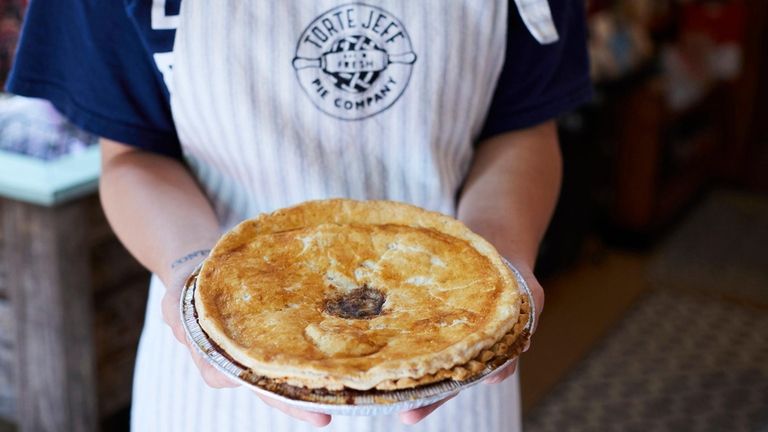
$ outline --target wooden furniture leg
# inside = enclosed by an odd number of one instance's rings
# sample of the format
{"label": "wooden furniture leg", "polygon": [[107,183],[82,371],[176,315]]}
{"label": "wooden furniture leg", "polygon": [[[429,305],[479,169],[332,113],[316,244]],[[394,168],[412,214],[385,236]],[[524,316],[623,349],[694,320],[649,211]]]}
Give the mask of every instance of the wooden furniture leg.
{"label": "wooden furniture leg", "polygon": [[89,270],[84,207],[79,200],[57,207],[43,207],[11,200],[4,200],[2,224],[10,299],[16,318],[16,375],[18,403],[17,415],[19,430],[23,432],[40,431],[96,431],[98,422],[95,386],[96,382],[92,335],[91,284]]}

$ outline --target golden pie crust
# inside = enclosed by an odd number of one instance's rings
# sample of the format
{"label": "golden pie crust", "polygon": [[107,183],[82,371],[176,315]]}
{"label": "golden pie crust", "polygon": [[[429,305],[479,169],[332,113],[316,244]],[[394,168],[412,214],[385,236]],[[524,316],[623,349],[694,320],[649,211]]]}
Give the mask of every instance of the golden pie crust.
{"label": "golden pie crust", "polygon": [[529,307],[520,292],[515,277],[492,246],[455,219],[409,205],[387,201],[357,201],[337,199],[310,202],[245,221],[223,236],[201,268],[195,292],[195,305],[199,323],[213,342],[255,375],[292,386],[314,389],[392,390],[417,386],[449,378],[463,380],[482,371],[487,363],[498,363],[520,353]]}

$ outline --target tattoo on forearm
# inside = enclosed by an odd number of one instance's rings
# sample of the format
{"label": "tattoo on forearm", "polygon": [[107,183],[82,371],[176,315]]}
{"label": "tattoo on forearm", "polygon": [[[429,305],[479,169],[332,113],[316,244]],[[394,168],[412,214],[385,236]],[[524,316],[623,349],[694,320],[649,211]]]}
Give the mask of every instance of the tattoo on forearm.
{"label": "tattoo on forearm", "polygon": [[206,257],[210,253],[211,249],[202,249],[190,253],[178,259],[171,263],[171,269],[174,269],[183,264],[189,261],[199,257]]}

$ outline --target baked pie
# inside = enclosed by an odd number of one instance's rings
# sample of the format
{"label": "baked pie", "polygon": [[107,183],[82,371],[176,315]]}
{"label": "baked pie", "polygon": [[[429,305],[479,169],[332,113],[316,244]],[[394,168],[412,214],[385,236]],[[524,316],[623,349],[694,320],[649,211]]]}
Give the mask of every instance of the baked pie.
{"label": "baked pie", "polygon": [[194,302],[199,324],[219,350],[244,367],[265,386],[295,395],[295,390],[341,391],[398,390],[449,379],[464,381],[519,354],[528,336],[525,329],[530,307],[513,274],[493,247],[454,218],[400,203],[335,199],[309,202],[243,222],[222,237],[203,264],[197,279]]}

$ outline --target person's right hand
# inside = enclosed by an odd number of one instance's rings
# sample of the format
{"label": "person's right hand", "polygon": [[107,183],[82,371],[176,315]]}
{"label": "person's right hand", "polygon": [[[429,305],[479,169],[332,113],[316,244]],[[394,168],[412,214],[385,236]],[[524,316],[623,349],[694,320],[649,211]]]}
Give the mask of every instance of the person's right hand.
{"label": "person's right hand", "polygon": [[181,292],[189,276],[204,259],[206,254],[201,253],[199,257],[194,258],[170,269],[169,273],[162,278],[166,289],[161,305],[163,319],[170,328],[175,338],[188,348],[195,364],[200,371],[202,377],[206,384],[213,388],[222,388],[237,387],[238,384],[230,380],[226,376],[204,360],[200,355],[189,343],[181,320],[180,307]]}
{"label": "person's right hand", "polygon": [[[190,345],[183,326],[179,309],[182,290],[189,276],[194,270],[205,258],[205,253],[200,256],[186,261],[170,270],[168,274],[161,278],[166,286],[166,291],[161,303],[162,315],[165,322],[171,329],[176,339],[187,347],[195,364],[199,370],[203,379],[207,385],[213,388],[227,388],[238,387],[239,384],[231,380],[204,360],[196,350]],[[327,426],[331,421],[331,416],[319,413],[310,412],[292,407],[283,402],[255,393],[261,400],[268,405],[296,419],[307,422],[318,427]]]}

